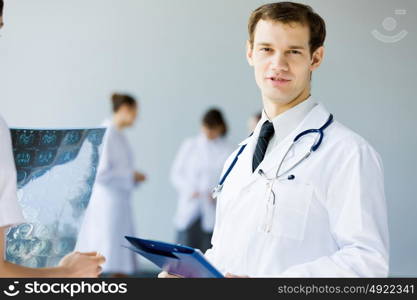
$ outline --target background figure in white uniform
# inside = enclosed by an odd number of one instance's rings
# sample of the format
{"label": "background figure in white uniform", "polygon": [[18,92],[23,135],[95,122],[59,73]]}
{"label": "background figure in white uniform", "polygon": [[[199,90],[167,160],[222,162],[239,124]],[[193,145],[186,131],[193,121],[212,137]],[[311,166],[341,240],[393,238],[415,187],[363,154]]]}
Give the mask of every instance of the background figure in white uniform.
{"label": "background figure in white uniform", "polygon": [[187,139],[181,146],[172,168],[171,177],[172,182],[179,195],[177,210],[174,222],[178,231],[177,240],[178,243],[200,249],[204,251],[210,247],[210,242],[215,220],[215,209],[216,205],[215,200],[211,197],[211,193],[217,182],[223,165],[231,150],[225,139],[227,131],[227,126],[221,112],[216,109],[212,109],[206,112],[202,120],[202,124],[201,133],[194,137]]}
{"label": "background figure in white uniform", "polygon": [[134,273],[137,268],[136,254],[122,247],[125,235],[134,235],[134,226],[131,213],[131,197],[134,187],[145,179],[144,175],[135,171],[133,154],[129,143],[123,132],[124,129],[133,125],[137,115],[138,106],[134,98],[128,95],[114,94],[112,98],[113,110],[113,120],[104,122],[107,129],[103,145],[102,155],[100,160],[93,192],[77,242],[76,250],[97,249],[106,256],[106,262],[103,266],[103,272],[110,273],[114,276],[119,277]]}

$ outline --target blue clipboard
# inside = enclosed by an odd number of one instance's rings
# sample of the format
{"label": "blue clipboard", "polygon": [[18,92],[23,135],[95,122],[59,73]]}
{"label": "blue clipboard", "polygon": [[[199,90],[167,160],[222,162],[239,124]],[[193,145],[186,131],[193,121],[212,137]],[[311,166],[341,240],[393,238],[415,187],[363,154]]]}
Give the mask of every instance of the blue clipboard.
{"label": "blue clipboard", "polygon": [[133,237],[125,236],[132,246],[127,248],[141,255],[165,271],[169,273],[187,278],[223,278],[224,276],[213,266],[208,262],[200,251],[200,250],[185,246],[176,244],[172,244],[158,241],[148,240]]}

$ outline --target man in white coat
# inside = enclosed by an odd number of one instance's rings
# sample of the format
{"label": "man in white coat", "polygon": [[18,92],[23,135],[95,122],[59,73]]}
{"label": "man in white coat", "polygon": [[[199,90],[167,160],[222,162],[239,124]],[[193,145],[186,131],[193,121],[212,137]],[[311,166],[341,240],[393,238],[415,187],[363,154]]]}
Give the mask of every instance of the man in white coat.
{"label": "man in white coat", "polygon": [[186,139],[182,144],[175,159],[171,172],[171,180],[173,185],[178,193],[178,205],[174,220],[177,231],[177,243],[197,248],[204,252],[212,246],[210,242],[215,222],[215,216],[216,200],[212,198],[212,189],[216,185],[219,174],[221,173],[223,164],[232,150],[229,145],[226,139],[227,129],[227,124],[220,110],[216,109],[210,109],[204,115],[202,119],[201,131],[199,135]]}
{"label": "man in white coat", "polygon": [[[320,66],[324,55],[325,24],[322,18],[308,6],[289,2],[281,2],[261,6],[253,12],[249,20],[249,39],[247,43],[247,58],[250,65],[254,67],[256,81],[261,91],[264,110],[262,117],[252,135],[240,144],[246,146],[225,181],[217,200],[217,213],[212,245],[205,255],[216,267],[228,277],[385,277],[388,273],[388,235],[382,164],[379,155],[363,138],[336,121],[330,123],[330,113],[310,96],[312,72]],[[306,134],[290,149],[294,139],[305,130],[322,128],[326,123],[321,144],[308,158],[301,160],[318,140],[318,133]],[[240,146],[226,161],[223,174],[227,171],[239,152]]]}

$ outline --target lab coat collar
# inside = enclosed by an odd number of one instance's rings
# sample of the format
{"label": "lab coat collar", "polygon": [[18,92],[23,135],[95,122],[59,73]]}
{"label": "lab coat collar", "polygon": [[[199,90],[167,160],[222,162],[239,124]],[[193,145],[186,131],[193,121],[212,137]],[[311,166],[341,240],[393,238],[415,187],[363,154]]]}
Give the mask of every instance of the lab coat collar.
{"label": "lab coat collar", "polygon": [[240,146],[247,144],[248,144],[251,139],[252,139],[253,133],[252,134],[238,144]]}
{"label": "lab coat collar", "polygon": [[241,142],[240,141],[239,146],[241,146],[249,143],[252,139],[256,137],[256,140],[259,135],[262,125],[268,118],[265,112],[263,110],[262,112],[261,119],[260,119],[255,127],[254,131],[245,139]]}
{"label": "lab coat collar", "polygon": [[[319,128],[326,122],[330,114],[322,103],[318,103],[307,115],[297,127],[290,133],[268,153],[257,169],[262,169],[266,174],[275,172],[279,163],[296,136],[301,132],[308,129]],[[251,168],[252,164],[252,158],[259,131],[255,137],[256,129],[253,136],[246,139],[247,141],[247,146],[245,150],[246,154],[242,159],[242,166],[244,169],[239,172],[248,176],[242,176],[242,183],[244,187],[252,183],[260,177],[257,171],[253,172]],[[286,171],[286,166],[290,165],[300,157],[304,155],[309,149],[314,141],[315,136],[311,134],[306,136],[299,141],[292,151],[288,155],[282,167],[282,171]]]}

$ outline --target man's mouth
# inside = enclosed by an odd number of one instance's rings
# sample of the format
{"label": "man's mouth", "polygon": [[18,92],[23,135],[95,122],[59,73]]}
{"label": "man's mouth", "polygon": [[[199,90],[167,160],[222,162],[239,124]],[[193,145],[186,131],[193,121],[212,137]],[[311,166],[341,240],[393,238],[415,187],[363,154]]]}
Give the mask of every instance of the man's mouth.
{"label": "man's mouth", "polygon": [[268,79],[267,80],[271,82],[274,86],[282,86],[290,82],[292,80],[290,79],[285,77],[279,76],[270,76],[266,78]]}

